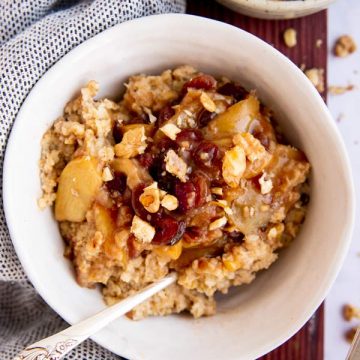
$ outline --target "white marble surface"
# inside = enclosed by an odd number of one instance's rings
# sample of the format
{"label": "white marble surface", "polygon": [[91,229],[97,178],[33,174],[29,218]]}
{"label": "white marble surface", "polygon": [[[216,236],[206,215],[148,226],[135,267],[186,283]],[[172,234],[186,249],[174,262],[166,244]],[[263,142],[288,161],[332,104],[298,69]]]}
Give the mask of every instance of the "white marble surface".
{"label": "white marble surface", "polygon": [[[331,49],[336,38],[343,34],[349,34],[355,39],[359,47],[358,51],[344,59],[336,58],[329,52],[328,81],[329,85],[345,85],[352,84],[357,88],[343,95],[329,95],[328,104],[345,142],[351,162],[356,192],[356,202],[360,205],[360,0],[340,0],[329,9],[328,47]],[[345,359],[349,346],[342,334],[352,326],[360,322],[347,323],[342,319],[341,309],[345,302],[360,306],[360,221],[359,210],[357,212],[352,244],[343,268],[326,300],[325,307],[325,360],[338,360]],[[333,175],[336,176],[336,168]]]}

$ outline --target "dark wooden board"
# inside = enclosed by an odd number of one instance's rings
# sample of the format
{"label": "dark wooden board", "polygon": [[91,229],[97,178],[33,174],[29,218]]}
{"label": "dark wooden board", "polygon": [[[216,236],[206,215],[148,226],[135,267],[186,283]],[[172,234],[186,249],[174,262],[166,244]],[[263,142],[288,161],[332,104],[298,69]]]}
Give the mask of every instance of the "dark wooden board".
{"label": "dark wooden board", "polygon": [[[307,69],[315,67],[324,69],[326,82],[327,54],[327,12],[323,11],[319,13],[299,19],[283,20],[260,20],[244,16],[230,10],[223,6],[218,4],[213,0],[188,0],[187,13],[206,17],[218,20],[234,25],[251,33],[261,38],[272,45],[290,58],[293,62],[299,66],[303,64]],[[322,305],[302,329],[284,344],[270,353],[262,357],[261,360],[322,360],[324,357],[323,345],[324,325],[324,306]],[[283,41],[283,31],[290,27],[296,29],[298,42],[297,46],[291,49],[286,46]],[[321,46],[317,46],[320,39],[322,43]],[[326,99],[326,92],[322,96]]]}

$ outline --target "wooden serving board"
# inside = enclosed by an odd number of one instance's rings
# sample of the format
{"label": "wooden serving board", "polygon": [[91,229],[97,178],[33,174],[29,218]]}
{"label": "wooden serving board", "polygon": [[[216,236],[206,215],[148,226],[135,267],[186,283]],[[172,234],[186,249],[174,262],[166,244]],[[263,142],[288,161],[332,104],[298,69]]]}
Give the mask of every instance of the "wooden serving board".
{"label": "wooden serving board", "polygon": [[[251,33],[261,38],[272,45],[286,55],[296,64],[300,67],[302,64],[307,68],[320,68],[324,69],[324,75],[326,83],[327,53],[327,12],[323,11],[319,13],[299,19],[285,20],[263,20],[251,18],[232,11],[212,0],[188,0],[187,13],[206,17],[218,20],[234,25]],[[270,353],[262,357],[261,360],[322,360],[324,357],[323,345],[324,325],[324,306],[322,305],[308,322],[301,330],[285,343]],[[290,27],[296,29],[298,43],[295,47],[290,49],[284,44],[282,35],[285,29]],[[326,92],[321,95],[326,99]],[[319,47],[320,39],[322,43]]]}

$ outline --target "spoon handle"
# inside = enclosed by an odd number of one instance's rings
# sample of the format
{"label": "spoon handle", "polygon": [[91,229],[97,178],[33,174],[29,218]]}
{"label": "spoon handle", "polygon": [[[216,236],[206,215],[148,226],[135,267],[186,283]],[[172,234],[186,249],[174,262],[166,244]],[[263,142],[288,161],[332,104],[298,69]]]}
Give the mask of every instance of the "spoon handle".
{"label": "spoon handle", "polygon": [[27,347],[14,358],[14,360],[35,360],[39,359],[48,360],[59,360],[83,341],[98,331],[117,318],[125,314],[137,305],[148,299],[148,298],[172,284],[176,281],[177,277],[176,273],[171,273],[166,277],[148,286],[142,290],[86,319],[76,324],[71,326],[56,334],[41,340]]}

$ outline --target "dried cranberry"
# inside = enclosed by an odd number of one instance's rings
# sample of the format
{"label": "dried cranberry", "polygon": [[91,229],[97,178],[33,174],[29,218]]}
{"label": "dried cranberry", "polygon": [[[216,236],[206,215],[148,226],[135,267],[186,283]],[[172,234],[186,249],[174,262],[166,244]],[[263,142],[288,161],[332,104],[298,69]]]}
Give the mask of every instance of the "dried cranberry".
{"label": "dried cranberry", "polygon": [[214,144],[210,142],[201,142],[197,147],[193,153],[193,158],[196,165],[200,168],[211,172],[215,172],[219,170],[221,166],[221,153],[219,148]]}
{"label": "dried cranberry", "polygon": [[121,125],[117,122],[116,122],[113,128],[112,132],[114,140],[116,144],[121,142],[123,135],[121,129]]}
{"label": "dried cranberry", "polygon": [[195,207],[196,205],[196,190],[195,185],[191,182],[189,181],[184,183],[180,182],[177,182],[175,186],[175,195],[177,198],[179,202],[179,211],[184,213],[185,212]]}
{"label": "dried cranberry", "polygon": [[186,236],[192,239],[193,240],[199,237],[203,234],[203,229],[197,226],[191,226],[186,228],[185,236]]}
{"label": "dried cranberry", "polygon": [[192,244],[200,242],[199,240],[204,237],[205,233],[207,233],[207,228],[204,229],[199,227],[200,226],[189,226],[191,227],[187,227],[185,233],[183,237],[183,241],[188,244]]}
{"label": "dried cranberry", "polygon": [[241,85],[230,82],[228,82],[220,87],[217,91],[219,93],[226,96],[232,96],[238,101],[245,99],[248,93]]}
{"label": "dried cranberry", "polygon": [[220,178],[215,178],[211,180],[211,187],[223,187],[225,183],[222,177],[218,177]]}
{"label": "dried cranberry", "polygon": [[302,193],[300,197],[300,200],[303,206],[305,206],[309,203],[310,199],[310,196],[308,194],[304,193]]}
{"label": "dried cranberry", "polygon": [[168,192],[173,192],[175,186],[176,180],[177,182],[176,177],[175,177],[166,171],[166,169],[164,161],[164,153],[154,160],[154,161],[152,165],[149,169],[150,174],[154,180],[158,182],[158,184],[159,188]]}
{"label": "dried cranberry", "polygon": [[200,141],[202,141],[203,137],[203,136],[200,130],[196,129],[184,129],[177,135],[176,139],[176,143],[180,145],[180,146],[184,146],[185,143],[188,143],[189,147],[187,148],[190,150],[197,146]]}
{"label": "dried cranberry", "polygon": [[205,74],[203,74],[195,77],[190,80],[183,85],[182,92],[183,95],[186,94],[188,88],[202,89],[207,90],[211,90],[216,88],[217,82],[215,78],[213,76]]}
{"label": "dried cranberry", "polygon": [[230,239],[231,237],[231,240],[237,243],[242,243],[244,238],[244,234],[240,232],[236,231],[232,231],[234,232],[229,232],[228,235]]}
{"label": "dried cranberry", "polygon": [[113,180],[106,182],[106,187],[109,192],[111,196],[118,196],[124,193],[124,192],[126,188],[126,176],[122,173],[117,172],[113,174],[115,175],[114,176]]}
{"label": "dried cranberry", "polygon": [[178,144],[174,141],[167,137],[163,137],[160,141],[155,144],[156,148],[161,152],[166,152],[170,149],[176,150],[179,148]]}
{"label": "dried cranberry", "polygon": [[252,184],[256,191],[261,192],[261,187],[259,181],[260,177],[261,179],[262,174],[259,174],[255,176],[250,179],[250,180]]}
{"label": "dried cranberry", "polygon": [[149,153],[146,153],[139,155],[137,158],[139,162],[144,168],[149,169],[153,164],[155,160],[155,156],[153,154]]}
{"label": "dried cranberry", "polygon": [[176,177],[166,172],[167,173],[162,172],[158,178],[158,180],[157,178],[159,188],[167,192],[173,192],[175,187],[175,184],[177,180]]}
{"label": "dried cranberry", "polygon": [[132,113],[131,115],[130,113],[130,118],[127,122],[126,120],[126,124],[145,124],[149,123],[149,118],[148,114],[142,114]]}
{"label": "dried cranberry", "polygon": [[136,215],[146,220],[146,218],[149,213],[145,209],[143,205],[141,204],[139,199],[143,191],[146,186],[145,184],[140,184],[133,189],[132,194],[131,201],[132,207]]}
{"label": "dried cranberry", "polygon": [[216,113],[212,112],[207,111],[209,110],[203,109],[202,109],[199,114],[197,120],[198,126],[201,128],[206,126],[216,115]]}
{"label": "dried cranberry", "polygon": [[157,118],[158,118],[158,122],[159,126],[163,125],[166,122],[175,114],[175,110],[169,105],[160,110],[160,111]]}
{"label": "dried cranberry", "polygon": [[182,237],[185,231],[186,226],[184,221],[180,221],[169,215],[163,214],[159,217],[153,222],[156,232],[154,239],[153,237],[152,243],[162,245],[173,245],[177,243]]}
{"label": "dried cranberry", "polygon": [[203,176],[199,174],[195,174],[192,178],[191,181],[195,188],[195,207],[198,207],[204,204],[205,204],[207,198],[210,193],[209,184],[208,180]]}
{"label": "dried cranberry", "polygon": [[130,259],[132,259],[138,256],[138,252],[136,248],[135,242],[135,238],[134,235],[131,234],[128,239],[127,242],[128,254]]}
{"label": "dried cranberry", "polygon": [[183,213],[194,208],[196,208],[204,204],[209,193],[209,187],[208,180],[203,176],[199,174],[194,174],[190,180],[184,183],[178,181],[175,185],[175,195],[179,202],[179,211]]}

